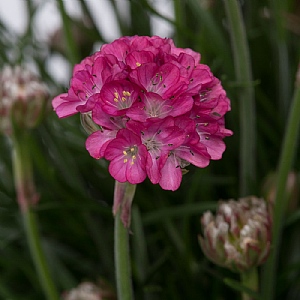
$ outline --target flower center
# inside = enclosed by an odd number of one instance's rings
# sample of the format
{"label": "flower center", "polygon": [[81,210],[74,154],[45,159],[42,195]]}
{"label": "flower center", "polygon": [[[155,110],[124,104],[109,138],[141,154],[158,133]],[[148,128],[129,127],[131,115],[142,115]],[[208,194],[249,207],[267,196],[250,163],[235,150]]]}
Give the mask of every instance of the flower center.
{"label": "flower center", "polygon": [[116,90],[114,93],[114,101],[117,105],[118,109],[124,109],[130,107],[132,103],[131,98],[130,99],[131,93],[129,91],[123,90],[121,96]]}
{"label": "flower center", "polygon": [[148,93],[150,94],[144,96],[145,98],[145,111],[148,116],[153,118],[155,117],[159,118],[163,118],[165,117],[172,111],[173,107],[167,103],[167,101],[163,99],[158,95],[154,93]]}
{"label": "flower center", "polygon": [[124,163],[128,163],[128,162],[132,165],[134,164],[137,157],[138,149],[137,145],[133,145],[135,146],[132,146],[128,148],[125,149],[127,150],[123,150],[124,159],[123,160]]}
{"label": "flower center", "polygon": [[159,150],[161,146],[161,142],[159,142],[155,140],[153,139],[155,138],[149,138],[151,139],[144,140],[143,143],[146,147],[148,151],[153,151],[153,150],[155,151]]}

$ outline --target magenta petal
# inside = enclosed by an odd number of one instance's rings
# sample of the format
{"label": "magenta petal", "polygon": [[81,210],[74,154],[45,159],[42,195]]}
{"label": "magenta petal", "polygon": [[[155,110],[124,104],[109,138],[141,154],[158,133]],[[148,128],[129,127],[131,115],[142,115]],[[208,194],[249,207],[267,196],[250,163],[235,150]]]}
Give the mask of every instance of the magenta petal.
{"label": "magenta petal", "polygon": [[117,180],[121,182],[129,181],[132,184],[136,184],[141,182],[145,180],[146,176],[146,161],[147,151],[146,147],[142,144],[140,138],[136,135],[130,131],[126,129],[121,129],[114,140],[108,144],[105,153],[105,158],[111,161],[109,168],[110,174]]}
{"label": "magenta petal", "polygon": [[89,57],[84,58],[80,63],[75,65],[73,71],[73,75],[82,70],[85,70],[87,65],[90,66],[92,65],[95,57],[96,57],[95,54]]}
{"label": "magenta petal", "polygon": [[170,155],[166,162],[161,170],[161,180],[160,178],[159,184],[162,188],[166,190],[170,190],[174,191],[178,189],[180,185],[182,178],[182,173],[177,160],[175,156],[174,155]]}
{"label": "magenta petal", "polygon": [[185,146],[185,145],[176,149],[175,154],[180,158],[198,167],[203,168],[207,167],[209,164],[211,156],[209,155],[205,146],[197,144],[198,145],[194,145],[194,147],[190,145]]}
{"label": "magenta petal", "polygon": [[150,91],[157,93],[165,98],[168,98],[174,95],[172,94],[181,87],[181,85],[177,85],[178,82],[180,77],[180,72],[178,67],[170,63],[168,63],[161,66],[152,77],[148,83],[147,90]]}
{"label": "magenta petal", "polygon": [[155,63],[147,63],[145,64],[144,64],[130,72],[130,77],[131,81],[139,85],[146,90],[151,79],[158,67],[157,66]]}
{"label": "magenta petal", "polygon": [[104,152],[108,143],[113,139],[115,138],[117,131],[115,131],[105,130],[101,131],[100,130],[93,133],[87,138],[86,143],[86,148],[92,157],[99,159],[103,157],[104,156]]}
{"label": "magenta petal", "polygon": [[119,61],[123,61],[125,59],[126,55],[129,51],[128,42],[125,38],[121,38],[117,40],[116,40],[109,44],[104,44],[101,48],[101,53],[104,54],[111,54],[115,56]]}
{"label": "magenta petal", "polygon": [[64,98],[68,97],[68,94],[61,94],[53,99],[52,101],[52,105],[59,118],[62,118],[70,116],[75,114],[78,113],[77,108],[76,110],[77,106],[82,102],[78,101],[66,101]]}
{"label": "magenta petal", "polygon": [[159,166],[159,162],[154,153],[149,152],[148,154],[146,168],[148,177],[153,184],[157,184],[159,181],[161,177]]}
{"label": "magenta petal", "polygon": [[93,108],[92,115],[93,121],[97,124],[106,129],[113,130],[118,130],[124,128],[126,123],[129,119],[125,116],[112,116],[108,114],[103,111],[100,104],[96,103],[95,107]]}
{"label": "magenta petal", "polygon": [[130,67],[130,68],[134,69],[142,65],[143,64],[153,62],[154,58],[154,54],[152,52],[146,51],[134,51],[129,54],[128,54],[126,58],[126,62]]}
{"label": "magenta petal", "polygon": [[172,112],[171,110],[170,115],[174,117],[178,116],[183,115],[191,110],[193,106],[193,102],[194,102],[192,97],[188,95],[184,95],[184,94],[180,96],[172,100],[173,99],[169,99],[166,104],[169,104],[172,108]]}
{"label": "magenta petal", "polygon": [[124,158],[122,156],[118,156],[111,161],[109,167],[109,172],[112,176],[112,177],[120,182],[125,182],[127,181],[132,184],[136,184],[140,183],[144,181],[146,177],[146,172],[141,163],[137,163],[131,164],[131,162],[124,162]]}
{"label": "magenta petal", "polygon": [[[143,166],[144,162],[134,163],[133,165],[129,164],[128,165],[126,172],[126,177],[128,182],[132,184],[137,184],[143,182],[146,178],[147,174],[146,173],[145,166]],[[145,160],[140,158],[139,158],[141,160]],[[146,153],[143,154],[143,155],[144,156]]]}
{"label": "magenta petal", "polygon": [[127,181],[126,172],[127,168],[126,164],[124,164],[122,157],[118,157],[110,162],[109,167],[109,172],[114,179],[122,183]]}
{"label": "magenta petal", "polygon": [[222,158],[222,155],[225,150],[226,147],[225,144],[221,138],[212,136],[201,135],[201,143],[205,145],[207,149],[207,151],[213,160],[218,160]]}
{"label": "magenta petal", "polygon": [[126,115],[132,119],[138,121],[143,122],[147,120],[145,119],[152,118],[164,118],[170,115],[173,115],[172,112],[174,108],[172,100],[165,100],[159,95],[155,93],[149,92],[141,95],[141,101],[137,102],[137,105],[134,106],[127,111]]}
{"label": "magenta petal", "polygon": [[147,174],[150,180],[153,184],[158,184],[161,178],[161,169],[165,163],[168,157],[168,152],[160,152],[158,157],[158,154],[154,152],[150,152],[148,153],[147,162]]}
{"label": "magenta petal", "polygon": [[196,65],[197,64],[200,62],[200,58],[201,58],[200,54],[194,51],[189,48],[182,48],[172,47],[172,53],[178,55],[179,57],[181,53],[184,53],[189,55],[193,57]]}
{"label": "magenta petal", "polygon": [[61,94],[55,97],[52,101],[52,106],[54,110],[56,110],[58,106],[65,102],[64,98],[65,98],[69,95],[66,93],[62,94]]}
{"label": "magenta petal", "polygon": [[130,108],[133,104],[138,98],[139,94],[139,87],[132,83],[128,81],[124,80],[120,80],[116,81],[112,81],[104,85],[100,93],[100,102],[103,111],[111,115],[116,116],[124,115],[129,107]]}

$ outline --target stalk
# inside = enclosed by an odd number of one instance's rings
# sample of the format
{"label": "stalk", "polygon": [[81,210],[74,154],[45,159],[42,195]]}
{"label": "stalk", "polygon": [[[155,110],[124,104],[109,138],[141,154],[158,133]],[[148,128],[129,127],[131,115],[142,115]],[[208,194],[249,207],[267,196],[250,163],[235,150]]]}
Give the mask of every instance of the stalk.
{"label": "stalk", "polygon": [[240,108],[240,189],[240,196],[246,196],[254,192],[252,188],[255,182],[256,164],[256,145],[255,122],[255,111],[254,90],[252,77],[251,64],[247,39],[246,32],[243,20],[239,1],[235,0],[225,0],[224,3],[229,24],[231,41],[232,45],[236,79],[240,85],[238,96]]}
{"label": "stalk", "polygon": [[[259,291],[258,290],[258,277],[257,268],[254,268],[250,270],[241,274],[241,281],[242,285],[248,288],[249,288],[255,292]],[[242,294],[242,300],[251,300],[252,298],[250,295],[244,292]]]}
{"label": "stalk", "polygon": [[270,300],[274,299],[276,277],[279,252],[283,228],[283,219],[288,203],[286,195],[286,184],[289,171],[290,171],[295,154],[298,140],[300,123],[299,113],[300,109],[300,82],[298,82],[294,94],[292,104],[290,108],[288,121],[281,150],[281,154],[278,167],[276,187],[277,187],[274,205],[273,220],[272,251],[269,258],[264,267],[262,287],[263,295],[263,300]]}
{"label": "stalk", "polygon": [[126,182],[122,183],[115,181],[114,201],[115,227],[114,231],[115,245],[114,243],[115,269],[116,279],[118,300],[134,300],[132,285],[131,266],[130,253],[129,238],[129,234],[128,227],[130,223],[130,211],[131,205],[134,195],[136,186]]}
{"label": "stalk", "polygon": [[39,234],[36,215],[32,208],[38,200],[38,196],[36,192],[33,177],[30,153],[29,144],[29,133],[27,131],[15,133],[13,137],[13,165],[17,198],[22,217],[26,236],[30,251],[39,279],[45,295],[46,299],[51,300],[59,300],[59,296],[55,286],[52,280],[51,275],[42,246]]}

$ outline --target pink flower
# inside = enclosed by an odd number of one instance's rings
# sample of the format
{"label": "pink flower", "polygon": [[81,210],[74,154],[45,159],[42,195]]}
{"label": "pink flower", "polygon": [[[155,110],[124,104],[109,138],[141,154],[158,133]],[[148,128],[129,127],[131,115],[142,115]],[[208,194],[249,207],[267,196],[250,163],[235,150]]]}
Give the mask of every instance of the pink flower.
{"label": "pink flower", "polygon": [[117,180],[120,182],[125,182],[127,181],[132,184],[136,184],[141,182],[145,180],[146,176],[146,163],[147,151],[146,147],[142,143],[140,137],[136,135],[131,131],[127,129],[122,129],[117,132],[116,138],[111,141],[106,148],[104,155],[106,159],[110,161],[109,170],[110,174]]}
{"label": "pink flower", "polygon": [[54,98],[53,107],[59,117],[66,117],[78,113],[89,113],[100,129],[87,138],[86,147],[92,157],[97,159],[104,158],[110,161],[109,172],[117,181],[135,184],[142,182],[147,176],[153,184],[158,184],[165,190],[175,190],[179,188],[182,178],[182,169],[191,164],[204,169],[211,160],[220,159],[225,149],[224,137],[232,135],[231,131],[225,128],[224,116],[230,109],[230,102],[219,80],[213,75],[208,66],[200,63],[200,54],[190,49],[177,48],[171,39],[163,39],[159,37],[135,36],[131,37],[123,37],[101,47],[100,51],[85,59],[74,68],[69,91]]}

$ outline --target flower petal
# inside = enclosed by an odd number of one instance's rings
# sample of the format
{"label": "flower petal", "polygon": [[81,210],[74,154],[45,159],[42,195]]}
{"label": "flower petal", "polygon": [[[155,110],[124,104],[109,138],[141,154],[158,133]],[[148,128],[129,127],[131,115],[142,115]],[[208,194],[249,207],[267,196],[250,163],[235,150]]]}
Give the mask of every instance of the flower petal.
{"label": "flower petal", "polygon": [[176,155],[170,155],[167,160],[162,169],[161,170],[161,180],[160,178],[159,184],[162,188],[166,190],[170,190],[174,191],[178,189],[180,185],[182,178],[182,174],[181,169],[177,160],[175,156]]}
{"label": "flower petal", "polygon": [[117,133],[116,129],[115,131],[107,130],[100,130],[93,133],[87,138],[86,143],[86,148],[92,157],[99,159],[103,157],[107,146],[110,141],[114,139]]}

